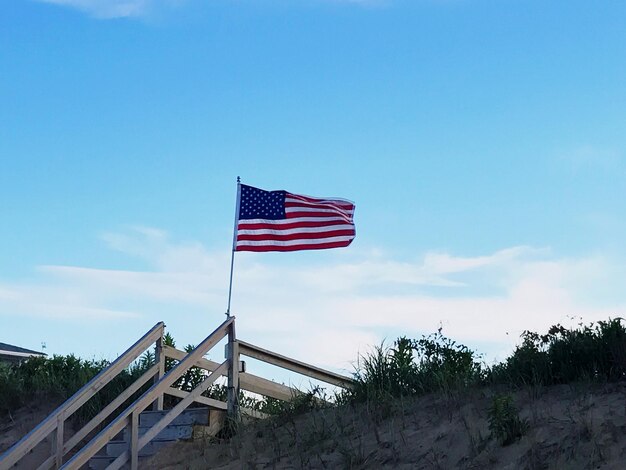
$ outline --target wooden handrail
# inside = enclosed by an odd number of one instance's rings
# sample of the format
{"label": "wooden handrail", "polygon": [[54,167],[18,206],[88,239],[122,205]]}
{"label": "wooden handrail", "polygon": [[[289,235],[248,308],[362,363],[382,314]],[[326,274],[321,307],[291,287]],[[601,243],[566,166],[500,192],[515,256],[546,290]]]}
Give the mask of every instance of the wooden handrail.
{"label": "wooden handrail", "polygon": [[[240,388],[251,392],[285,401],[289,401],[302,392],[298,390],[249,373],[239,373]],[[165,356],[177,360],[182,360],[186,356],[185,352],[169,346],[164,346],[163,351]],[[211,372],[216,370],[220,364],[210,360],[202,358],[197,361],[194,365],[200,368]]]}
{"label": "wooden handrail", "polygon": [[293,371],[321,381],[344,388],[352,388],[354,383],[353,379],[305,363],[279,354],[239,340],[239,353],[279,367]]}
{"label": "wooden handrail", "polygon": [[163,335],[164,323],[159,322],[141,338],[136,342],[110,365],[99,373],[60,406],[42,422],[8,450],[0,458],[0,470],[8,470],[26,455],[52,432],[78,409],[106,385],[131,363],[153,343]]}
{"label": "wooden handrail", "polygon": [[[214,399],[203,396],[198,396],[192,401],[205,405],[210,408],[221,411],[227,411],[227,403]],[[269,417],[268,414],[257,410],[245,408],[241,408],[241,413],[246,416],[258,419],[263,419]],[[180,398],[185,398],[189,393],[182,390],[170,387],[165,393]]]}
{"label": "wooden handrail", "polygon": [[[118,408],[129,398],[153,377],[158,373],[159,368],[159,364],[155,364],[122,393],[116,398],[85,425],[64,444],[63,449],[63,457],[86,437],[89,433],[105,420],[110,414]],[[55,461],[55,454],[38,467],[38,470],[46,470],[52,467]]]}
{"label": "wooden handrail", "polygon": [[[211,409],[223,411],[227,411],[227,403],[211,398],[203,396],[198,396],[194,401],[201,404],[205,405]],[[170,387],[163,393],[179,398],[184,398],[190,393],[180,389]]]}
{"label": "wooden handrail", "polygon": [[[177,380],[205,354],[221,340],[228,333],[228,329],[234,321],[234,316],[226,320],[181,361],[157,382],[99,433],[64,465],[62,469],[78,469],[83,465],[128,424],[133,413],[139,414],[161,394],[166,392],[169,387]],[[126,463],[125,459],[121,464]],[[110,468],[119,468],[115,466]]]}

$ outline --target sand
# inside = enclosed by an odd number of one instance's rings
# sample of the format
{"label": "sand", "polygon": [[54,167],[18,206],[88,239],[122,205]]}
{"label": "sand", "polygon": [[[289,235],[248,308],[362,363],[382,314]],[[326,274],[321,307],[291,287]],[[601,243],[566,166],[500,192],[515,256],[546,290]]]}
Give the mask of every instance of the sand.
{"label": "sand", "polygon": [[[546,388],[531,387],[516,391],[490,388],[446,395],[436,395],[351,407],[316,410],[299,416],[261,421],[245,425],[236,436],[227,441],[208,439],[177,443],[164,449],[140,467],[152,469],[260,469],[329,468],[482,469],[626,469],[626,382],[602,385],[566,385]],[[528,422],[528,432],[512,444],[504,446],[489,434],[489,409],[496,395],[510,395],[519,411],[519,418]],[[42,400],[38,404],[17,410],[0,424],[0,452],[4,451],[42,420],[58,404]],[[40,461],[51,442],[45,442],[17,468],[34,468],[33,461]]]}
{"label": "sand", "polygon": [[[147,464],[147,468],[178,469],[346,468],[475,469],[626,469],[626,383],[602,385],[571,385],[546,388],[537,387],[514,391],[485,389],[445,396],[428,396],[376,405],[320,410],[280,422],[259,422],[245,428],[234,438],[227,442],[203,441],[181,442],[164,449]],[[489,434],[488,411],[496,394],[510,394],[519,410],[519,418],[528,422],[528,430],[524,436],[506,447]]]}

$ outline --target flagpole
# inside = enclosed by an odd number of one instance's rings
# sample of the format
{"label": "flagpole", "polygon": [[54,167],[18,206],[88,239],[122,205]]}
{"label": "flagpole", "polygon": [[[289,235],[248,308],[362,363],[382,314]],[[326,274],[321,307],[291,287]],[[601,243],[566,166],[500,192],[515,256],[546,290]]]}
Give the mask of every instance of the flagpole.
{"label": "flagpole", "polygon": [[240,207],[241,185],[240,178],[238,175],[237,180],[237,187],[236,206],[234,226],[233,241],[231,257],[230,274],[229,289],[228,298],[228,302],[226,314],[227,318],[231,317],[230,316],[230,312],[232,289],[233,277],[234,259],[236,247],[237,233],[238,222],[239,218]]}

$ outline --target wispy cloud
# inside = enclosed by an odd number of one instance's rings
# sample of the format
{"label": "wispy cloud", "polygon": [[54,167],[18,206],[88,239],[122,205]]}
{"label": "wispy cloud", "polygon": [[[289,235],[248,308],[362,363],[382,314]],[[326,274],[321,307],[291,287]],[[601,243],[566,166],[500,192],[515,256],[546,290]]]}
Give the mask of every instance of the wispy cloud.
{"label": "wispy cloud", "polygon": [[[329,264],[312,266],[275,264],[272,254],[240,253],[237,258],[233,310],[239,319],[238,330],[243,338],[317,364],[345,367],[361,351],[387,337],[427,334],[443,324],[445,332],[456,339],[501,347],[513,343],[524,329],[541,330],[572,315],[589,321],[618,315],[626,309],[626,299],[617,285],[609,303],[594,297],[594,286],[607,285],[607,277],[618,276],[624,270],[613,261],[597,255],[578,259],[558,259],[549,250],[526,247],[512,247],[483,256],[460,257],[445,253],[428,253],[420,259],[397,261],[378,253],[339,254]],[[205,335],[222,319],[225,308],[229,254],[209,251],[201,243],[173,241],[164,231],[139,227],[124,233],[110,233],[102,236],[108,247],[145,260],[147,269],[140,271],[111,270],[70,266],[41,266],[36,278],[28,282],[0,285],[0,315],[17,315],[27,322],[29,317],[55,318],[60,322],[85,320],[116,324],[123,318],[150,318],[164,321],[177,337],[186,337],[185,342],[199,341],[198,324]]]}
{"label": "wispy cloud", "polygon": [[185,0],[35,0],[44,3],[48,3],[77,9],[97,18],[106,19],[129,17],[140,17],[148,15],[157,8],[177,6]]}
{"label": "wispy cloud", "polygon": [[[177,7],[187,2],[189,0],[33,0],[42,3],[47,3],[79,10],[95,18],[104,19],[127,18],[136,18],[149,16],[160,10],[165,10]],[[389,4],[392,0],[317,0],[320,2],[325,2],[349,4],[364,6],[381,6]]]}

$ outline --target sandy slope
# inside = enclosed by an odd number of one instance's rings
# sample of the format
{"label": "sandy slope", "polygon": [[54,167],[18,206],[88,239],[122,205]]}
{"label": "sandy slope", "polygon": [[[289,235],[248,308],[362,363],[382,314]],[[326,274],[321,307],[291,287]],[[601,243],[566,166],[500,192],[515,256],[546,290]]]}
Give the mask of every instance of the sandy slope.
{"label": "sandy slope", "polygon": [[[0,455],[29,432],[43,420],[62,402],[57,398],[52,399],[43,397],[39,401],[29,406],[22,407],[10,415],[4,418],[0,424]],[[15,469],[30,469],[34,468],[48,456],[52,444],[50,438],[48,438],[35,448],[33,452],[26,456]],[[70,423],[67,423],[66,435],[70,435],[72,431]]]}
{"label": "sandy slope", "polygon": [[522,417],[528,420],[530,430],[519,441],[505,447],[489,436],[488,413],[494,394],[508,392],[488,389],[447,397],[432,396],[375,406],[362,406],[357,408],[320,410],[282,422],[264,422],[249,426],[229,442],[218,443],[206,441],[179,443],[165,449],[149,463],[149,468],[182,469],[227,468],[373,468],[442,469],[452,468],[531,469],[584,469],[589,468],[626,469],[626,383],[599,386],[579,385],[544,388],[531,388],[511,393]]}
{"label": "sandy slope", "polygon": [[[524,389],[511,394],[520,410],[520,417],[528,420],[529,432],[513,445],[503,447],[489,436],[488,411],[495,394],[510,393],[504,390],[485,389],[446,397],[433,396],[353,408],[320,410],[290,419],[259,422],[245,427],[240,434],[227,442],[200,441],[180,443],[165,449],[144,467],[169,469],[244,468],[370,468],[445,469],[449,468],[534,469],[584,469],[589,468],[626,469],[626,382],[601,386],[579,385]],[[44,403],[18,410],[0,424],[0,452],[4,451],[46,416],[58,403]],[[27,461],[19,468],[32,468]],[[43,443],[41,451],[45,451],[49,443]],[[37,461],[37,451],[30,456]]]}

